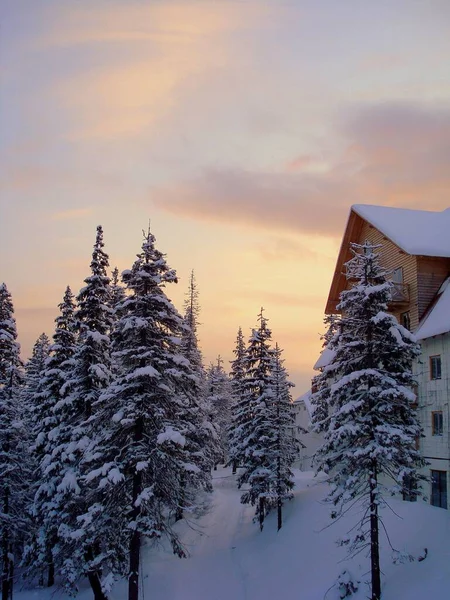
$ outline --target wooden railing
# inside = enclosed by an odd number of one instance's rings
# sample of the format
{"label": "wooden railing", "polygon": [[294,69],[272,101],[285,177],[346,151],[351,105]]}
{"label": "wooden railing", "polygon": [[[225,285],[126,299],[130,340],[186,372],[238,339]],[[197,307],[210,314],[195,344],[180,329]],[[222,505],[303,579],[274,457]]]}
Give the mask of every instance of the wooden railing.
{"label": "wooden railing", "polygon": [[403,283],[393,282],[391,302],[396,303],[409,303],[410,298],[409,289],[409,285]]}

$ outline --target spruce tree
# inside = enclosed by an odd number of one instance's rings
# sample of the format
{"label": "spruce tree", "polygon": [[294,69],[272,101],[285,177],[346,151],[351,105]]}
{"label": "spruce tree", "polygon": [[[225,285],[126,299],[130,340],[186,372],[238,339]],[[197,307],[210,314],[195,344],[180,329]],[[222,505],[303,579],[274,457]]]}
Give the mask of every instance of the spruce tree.
{"label": "spruce tree", "polygon": [[78,337],[68,379],[61,389],[62,398],[54,408],[59,423],[52,433],[56,447],[53,454],[52,469],[60,480],[54,492],[55,518],[58,525],[59,551],[62,557],[62,573],[66,586],[70,589],[75,587],[80,577],[87,576],[96,600],[104,600],[105,596],[101,587],[101,578],[97,560],[102,540],[96,536],[85,537],[80,526],[80,516],[86,513],[86,501],[84,490],[84,458],[88,456],[96,434],[93,425],[95,421],[96,404],[101,393],[111,383],[111,354],[109,334],[112,322],[108,270],[108,255],[104,252],[103,229],[98,225],[91,263],[91,275],[85,279],[85,286],[79,293],[77,299],[78,308],[75,315],[77,323]]}
{"label": "spruce tree", "polygon": [[218,442],[217,446],[218,454],[215,463],[222,462],[227,463],[229,452],[229,431],[231,420],[231,407],[232,401],[230,380],[223,367],[223,361],[219,355],[216,364],[211,364],[206,374],[206,402],[209,408],[210,419],[217,432]]}
{"label": "spruce tree", "polygon": [[338,309],[342,314],[339,331],[333,338],[334,359],[326,369],[329,380],[328,413],[319,427],[324,430],[324,444],[316,453],[317,468],[329,474],[330,491],[327,498],[334,506],[332,517],[337,518],[352,504],[362,503],[361,518],[349,536],[342,541],[352,555],[366,548],[370,550],[372,587],[371,600],[379,600],[381,595],[379,552],[379,530],[387,495],[404,489],[407,481],[417,482],[420,478],[416,469],[424,464],[414,442],[422,432],[412,405],[416,399],[410,388],[414,385],[412,362],[419,354],[419,347],[413,335],[398,323],[394,316],[387,313],[393,283],[387,279],[387,273],[380,265],[377,247],[367,242],[363,246],[352,244],[351,249],[353,257],[347,264],[347,277],[351,284],[351,288],[342,292]]}
{"label": "spruce tree", "polygon": [[237,447],[234,451],[234,455],[241,464],[242,469],[238,476],[238,485],[248,484],[249,488],[241,495],[241,502],[256,505],[256,516],[262,529],[266,514],[270,507],[271,483],[272,474],[269,449],[270,439],[273,434],[272,412],[273,396],[271,377],[272,353],[270,347],[271,333],[262,309],[258,316],[259,327],[253,330],[247,348],[244,361],[244,366],[246,374],[243,387],[243,396],[237,414],[239,424],[237,431]]}
{"label": "spruce tree", "polygon": [[20,356],[20,347],[17,341],[17,333],[11,296],[4,282],[0,287],[0,518],[1,586],[2,600],[9,600],[13,594],[14,566],[20,556],[28,523],[26,507],[28,503],[28,485],[31,475],[26,433],[23,421],[23,410],[21,406],[21,386],[23,382],[23,366]]}
{"label": "spruce tree", "polygon": [[274,432],[270,435],[271,447],[270,463],[273,472],[272,493],[272,504],[276,504],[277,510],[278,531],[282,526],[282,507],[284,501],[293,497],[294,478],[291,468],[298,455],[299,449],[296,439],[292,434],[295,422],[295,417],[292,407],[292,399],[290,391],[294,384],[289,381],[288,374],[281,356],[282,352],[277,343],[272,356],[271,374],[272,402],[271,406],[273,415],[272,422]]}
{"label": "spruce tree", "polygon": [[199,298],[199,294],[193,269],[189,279],[189,284],[184,303],[184,322],[185,326],[182,333],[182,350],[183,354],[190,362],[194,369],[203,380],[204,372],[203,359],[198,340],[197,331],[199,323],[198,318],[200,313]]}
{"label": "spruce tree", "polygon": [[211,490],[211,474],[203,450],[205,444],[199,424],[203,417],[198,401],[198,380],[190,363],[182,354],[181,337],[184,330],[183,320],[163,291],[167,284],[177,282],[176,274],[167,264],[164,256],[155,246],[155,238],[150,231],[145,236],[141,251],[131,269],[122,274],[129,294],[119,306],[121,316],[113,333],[114,356],[118,369],[117,378],[100,398],[97,419],[102,423],[102,435],[91,464],[92,469],[87,478],[90,484],[90,502],[85,522],[86,536],[93,527],[107,544],[100,556],[109,575],[103,586],[108,585],[114,577],[127,574],[129,582],[129,600],[138,600],[142,537],[157,539],[167,535],[176,554],[184,557],[184,551],[169,522],[179,509],[194,510],[195,492],[200,488]]}
{"label": "spruce tree", "polygon": [[53,500],[56,487],[59,483],[58,470],[54,468],[54,454],[58,449],[58,432],[60,412],[55,411],[55,407],[62,399],[61,389],[66,383],[72,366],[71,361],[75,352],[76,334],[75,309],[74,298],[71,289],[67,287],[59,307],[60,313],[55,320],[55,331],[52,344],[36,392],[33,397],[30,417],[32,442],[31,447],[33,460],[36,466],[36,489],[30,510],[33,517],[33,526],[30,532],[24,558],[27,578],[31,578],[37,575],[42,582],[46,571],[46,586],[51,587],[55,581],[55,561],[59,560],[57,540],[57,525],[55,517],[56,506]]}
{"label": "spruce tree", "polygon": [[[319,373],[314,376],[312,382],[312,389],[313,393],[312,400],[313,412],[311,419],[314,431],[318,433],[322,432],[327,423],[326,418],[328,414],[329,406],[330,378],[328,364],[321,368]],[[328,315],[324,318],[325,332],[321,337],[323,341],[323,352],[326,352],[330,357],[330,363],[332,362],[331,357],[334,357],[334,345],[339,338],[340,317],[337,315]]]}
{"label": "spruce tree", "polygon": [[50,341],[48,337],[44,332],[38,338],[35,343],[32,350],[32,355],[25,365],[24,401],[28,404],[32,404],[34,395],[37,391],[45,366],[46,361],[48,358],[50,350]]}
{"label": "spruce tree", "polygon": [[125,297],[125,288],[120,284],[119,275],[119,271],[117,267],[115,267],[111,274],[110,293],[110,306],[112,310],[113,319],[114,321],[118,320],[119,316],[117,312],[117,307],[121,304]]}
{"label": "spruce tree", "polygon": [[245,363],[244,363],[246,348],[243,333],[241,327],[239,327],[237,335],[235,347],[233,351],[235,358],[231,363],[230,379],[232,399],[231,410],[231,420],[228,433],[229,447],[229,464],[232,464],[233,473],[236,473],[238,464],[242,458],[239,453],[240,446],[239,441],[241,421],[242,414],[241,413],[241,403],[245,401],[244,391],[245,371]]}

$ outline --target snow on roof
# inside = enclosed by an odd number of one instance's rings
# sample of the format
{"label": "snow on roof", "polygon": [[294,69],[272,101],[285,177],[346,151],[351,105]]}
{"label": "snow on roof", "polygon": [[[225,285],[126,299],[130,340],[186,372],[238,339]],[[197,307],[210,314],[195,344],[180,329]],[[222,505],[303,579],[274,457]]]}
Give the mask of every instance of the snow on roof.
{"label": "snow on roof", "polygon": [[311,390],[309,390],[295,400],[294,401],[295,404],[303,402],[308,412],[310,417],[312,416],[313,408],[311,404],[311,398],[312,394]]}
{"label": "snow on roof", "polygon": [[418,340],[426,339],[433,336],[442,334],[450,331],[450,278],[447,278],[442,285],[437,295],[437,301],[421,323],[415,333]]}
{"label": "snow on roof", "polygon": [[352,210],[375,227],[402,249],[409,254],[414,255],[445,257],[450,257],[450,239],[448,234],[450,227],[450,207],[441,212],[405,209],[382,206],[357,204],[352,206]]}
{"label": "snow on roof", "polygon": [[335,351],[330,349],[325,348],[321,353],[313,368],[314,370],[318,370],[327,366],[331,363],[335,356]]}

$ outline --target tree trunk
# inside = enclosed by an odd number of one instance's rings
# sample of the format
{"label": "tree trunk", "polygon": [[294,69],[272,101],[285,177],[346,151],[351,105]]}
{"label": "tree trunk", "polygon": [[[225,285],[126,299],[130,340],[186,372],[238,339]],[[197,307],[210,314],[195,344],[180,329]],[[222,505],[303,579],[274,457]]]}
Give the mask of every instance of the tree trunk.
{"label": "tree trunk", "polygon": [[371,569],[372,591],[371,600],[380,600],[381,596],[380,560],[379,555],[379,524],[378,511],[377,494],[376,490],[377,486],[377,470],[375,462],[373,465],[372,471],[369,476],[370,478],[369,484],[370,488],[370,536],[371,558]]}
{"label": "tree trunk", "polygon": [[51,587],[54,585],[55,581],[55,568],[53,560],[50,561],[48,568],[48,572],[47,587]]}
{"label": "tree trunk", "polygon": [[[130,544],[129,582],[128,593],[128,600],[138,600],[139,596],[139,574],[140,560],[141,538],[141,534],[136,527],[131,537]],[[142,472],[134,470],[132,477],[132,502],[131,519],[137,526],[137,522],[140,512],[140,507],[136,505],[137,500],[142,491]],[[142,440],[143,434],[143,420],[139,417],[135,426],[134,441],[138,443]]]}
{"label": "tree trunk", "polygon": [[129,591],[128,600],[138,600],[139,592],[139,574],[140,552],[140,548],[141,536],[140,532],[135,530],[131,538],[130,545],[130,560],[129,583]]}
{"label": "tree trunk", "polygon": [[265,515],[265,498],[260,496],[259,501],[259,519],[260,529],[262,532],[263,528],[264,521]]}
{"label": "tree trunk", "polygon": [[[90,569],[87,574],[88,579],[92,589],[94,596],[94,600],[108,600],[107,596],[103,592],[101,587],[100,572],[96,569]],[[94,551],[91,545],[86,552],[86,557],[88,561],[93,560],[94,556]],[[49,569],[49,580],[50,578],[50,567]]]}
{"label": "tree trunk", "polygon": [[[2,529],[2,583],[2,600],[9,600],[12,593],[12,582],[10,579],[10,559],[9,555],[10,547],[9,532],[7,524],[5,523]],[[9,489],[6,485],[3,490],[3,512],[5,515],[9,515]]]}
{"label": "tree trunk", "polygon": [[237,470],[237,465],[236,461],[233,461],[232,466],[232,474],[236,474]]}
{"label": "tree trunk", "polygon": [[88,579],[92,589],[94,596],[94,600],[108,600],[102,590],[101,585],[100,578],[97,571],[89,571],[88,574]]}
{"label": "tree trunk", "polygon": [[[52,547],[48,547],[47,550],[48,571],[47,582],[47,587],[52,587],[55,582],[55,568],[52,551]],[[54,535],[50,538],[51,540],[51,545],[53,546],[57,543],[56,535]]]}
{"label": "tree trunk", "polygon": [[281,529],[282,525],[282,503],[281,496],[278,496],[277,502],[277,506],[278,526],[278,531]]}

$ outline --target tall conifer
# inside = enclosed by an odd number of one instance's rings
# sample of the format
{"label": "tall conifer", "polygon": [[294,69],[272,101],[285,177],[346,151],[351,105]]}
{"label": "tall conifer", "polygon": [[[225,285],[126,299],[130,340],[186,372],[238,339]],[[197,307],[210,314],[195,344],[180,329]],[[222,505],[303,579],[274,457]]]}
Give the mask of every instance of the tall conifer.
{"label": "tall conifer", "polygon": [[386,495],[402,490],[420,479],[416,468],[425,464],[414,444],[421,431],[413,406],[415,396],[411,389],[414,384],[412,362],[420,353],[419,347],[413,335],[398,323],[395,317],[387,313],[393,283],[386,278],[388,274],[380,265],[377,247],[367,242],[363,246],[352,244],[353,257],[347,264],[347,277],[351,284],[350,289],[343,291],[338,308],[342,313],[339,330],[332,339],[335,356],[326,369],[329,385],[327,413],[318,425],[324,432],[325,442],[316,454],[317,468],[329,474],[330,490],[327,498],[334,506],[332,516],[337,519],[351,504],[360,503],[362,507],[360,522],[355,524],[352,534],[342,540],[352,555],[368,548],[371,560],[372,600],[379,600],[381,595],[379,551],[379,538],[382,510],[386,503]]}
{"label": "tall conifer", "polygon": [[23,410],[21,404],[21,386],[23,382],[23,364],[20,358],[20,347],[17,341],[17,333],[11,296],[4,282],[0,287],[0,516],[1,588],[2,600],[9,600],[13,593],[14,567],[20,555],[28,522],[26,509],[28,502],[28,485],[30,478],[29,462],[26,433],[23,421]]}

